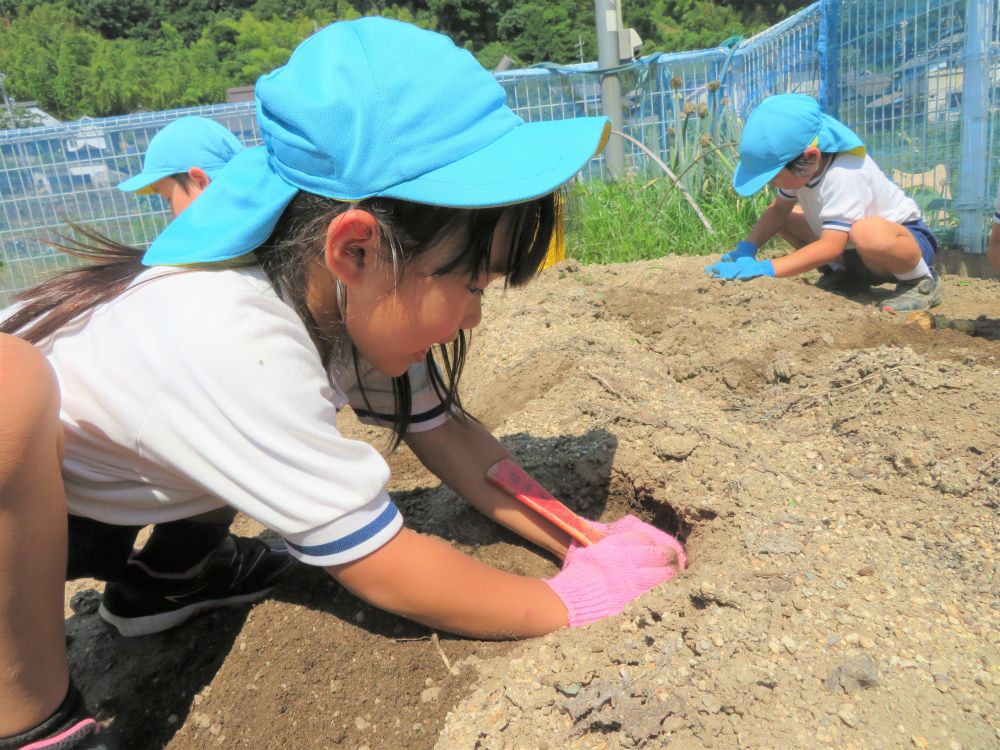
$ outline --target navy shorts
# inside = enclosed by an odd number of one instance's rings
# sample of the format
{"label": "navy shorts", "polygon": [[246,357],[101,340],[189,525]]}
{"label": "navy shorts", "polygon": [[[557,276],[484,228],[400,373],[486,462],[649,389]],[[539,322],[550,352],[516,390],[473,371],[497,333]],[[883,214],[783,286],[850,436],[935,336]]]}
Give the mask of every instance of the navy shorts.
{"label": "navy shorts", "polygon": [[938,245],[935,235],[922,219],[916,221],[904,223],[903,226],[908,229],[915,240],[928,267],[932,266],[934,256],[938,249]]}
{"label": "navy shorts", "polygon": [[[857,250],[853,249],[845,249],[841,262],[844,266],[846,272],[853,278],[857,278],[866,282],[870,285],[877,285],[897,280],[893,277],[883,277],[871,271],[863,262]],[[923,220],[919,220],[902,224],[911,234],[916,242],[928,267],[932,266],[934,256],[938,249],[937,241],[933,233]]]}

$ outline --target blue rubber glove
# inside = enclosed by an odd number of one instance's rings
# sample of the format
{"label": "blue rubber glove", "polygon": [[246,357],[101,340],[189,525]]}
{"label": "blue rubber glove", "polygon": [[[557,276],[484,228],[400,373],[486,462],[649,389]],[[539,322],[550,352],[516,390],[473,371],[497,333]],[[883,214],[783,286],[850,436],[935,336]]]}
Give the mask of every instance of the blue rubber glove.
{"label": "blue rubber glove", "polygon": [[732,262],[720,262],[709,266],[704,269],[706,273],[714,277],[729,280],[747,280],[761,276],[776,276],[772,262],[766,259],[760,261],[747,257],[742,257]]}
{"label": "blue rubber glove", "polygon": [[721,259],[723,261],[731,262],[743,257],[756,258],[756,254],[759,249],[757,245],[749,241],[744,240],[737,243],[736,248],[732,251],[722,254]]}

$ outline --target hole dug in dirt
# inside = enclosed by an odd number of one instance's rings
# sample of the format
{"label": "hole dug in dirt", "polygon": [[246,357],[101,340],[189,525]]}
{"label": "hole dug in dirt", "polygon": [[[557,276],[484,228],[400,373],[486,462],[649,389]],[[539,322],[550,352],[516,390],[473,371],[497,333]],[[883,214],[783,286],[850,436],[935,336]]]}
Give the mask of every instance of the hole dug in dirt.
{"label": "hole dug in dirt", "polygon": [[[627,471],[616,471],[611,481],[605,511],[619,509],[622,514],[631,513],[674,537],[686,546],[689,538],[694,529],[695,518],[686,510],[679,510],[670,503],[657,498],[651,490],[646,487],[644,482]],[[710,511],[697,513],[697,520],[710,520],[715,514]]]}
{"label": "hole dug in dirt", "polygon": [[625,503],[636,515],[657,528],[673,536],[686,546],[694,526],[685,513],[678,510],[668,502],[656,499],[651,494],[635,488],[632,498],[628,498]]}
{"label": "hole dug in dirt", "polygon": [[654,526],[670,534],[686,545],[689,536],[693,528],[692,524],[685,520],[683,516],[668,503],[650,499],[641,501],[641,506],[650,516],[648,522]]}

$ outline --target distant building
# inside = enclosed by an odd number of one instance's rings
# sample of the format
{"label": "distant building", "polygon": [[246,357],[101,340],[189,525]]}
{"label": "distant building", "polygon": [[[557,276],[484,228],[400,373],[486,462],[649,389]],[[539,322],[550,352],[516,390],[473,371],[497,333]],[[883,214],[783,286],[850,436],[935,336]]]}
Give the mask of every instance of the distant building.
{"label": "distant building", "polygon": [[[35,101],[12,102],[15,122],[13,126],[17,128],[50,126],[59,124],[59,120],[47,112],[41,109]],[[7,123],[7,111],[1,111],[0,122]]]}
{"label": "distant building", "polygon": [[245,86],[227,88],[226,97],[226,103],[254,101],[254,85]]}

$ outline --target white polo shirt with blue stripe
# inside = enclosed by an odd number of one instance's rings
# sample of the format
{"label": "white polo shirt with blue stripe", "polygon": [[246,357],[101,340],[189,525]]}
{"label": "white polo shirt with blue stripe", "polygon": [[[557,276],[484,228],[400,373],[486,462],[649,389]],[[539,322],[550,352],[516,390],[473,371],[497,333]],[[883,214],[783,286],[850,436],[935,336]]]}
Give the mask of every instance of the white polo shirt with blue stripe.
{"label": "white polo shirt with blue stripe", "polygon": [[[377,549],[399,532],[403,519],[385,490],[390,470],[377,450],[364,442],[347,439],[336,429],[337,410],[350,403],[377,424],[392,419],[391,380],[372,376],[367,405],[353,376],[340,383],[328,375],[300,318],[278,295],[259,267],[206,271],[157,268],[144,272],[128,291],[60,330],[39,345],[57,372],[62,398],[61,417],[65,433],[64,481],[70,513],[113,524],[143,525],[185,518],[228,505],[274,530],[287,541],[291,554],[309,565],[349,563]],[[431,429],[447,419],[421,365],[412,368],[414,430]]]}
{"label": "white polo shirt with blue stripe", "polygon": [[[884,174],[871,157],[848,152],[835,155],[822,171],[805,186],[796,190],[778,189],[778,196],[786,200],[798,202],[811,229],[819,237],[824,230],[849,232],[855,222],[864,218],[878,216],[898,224],[921,220],[922,213],[918,205]],[[852,249],[854,244],[849,241],[847,247]]]}

